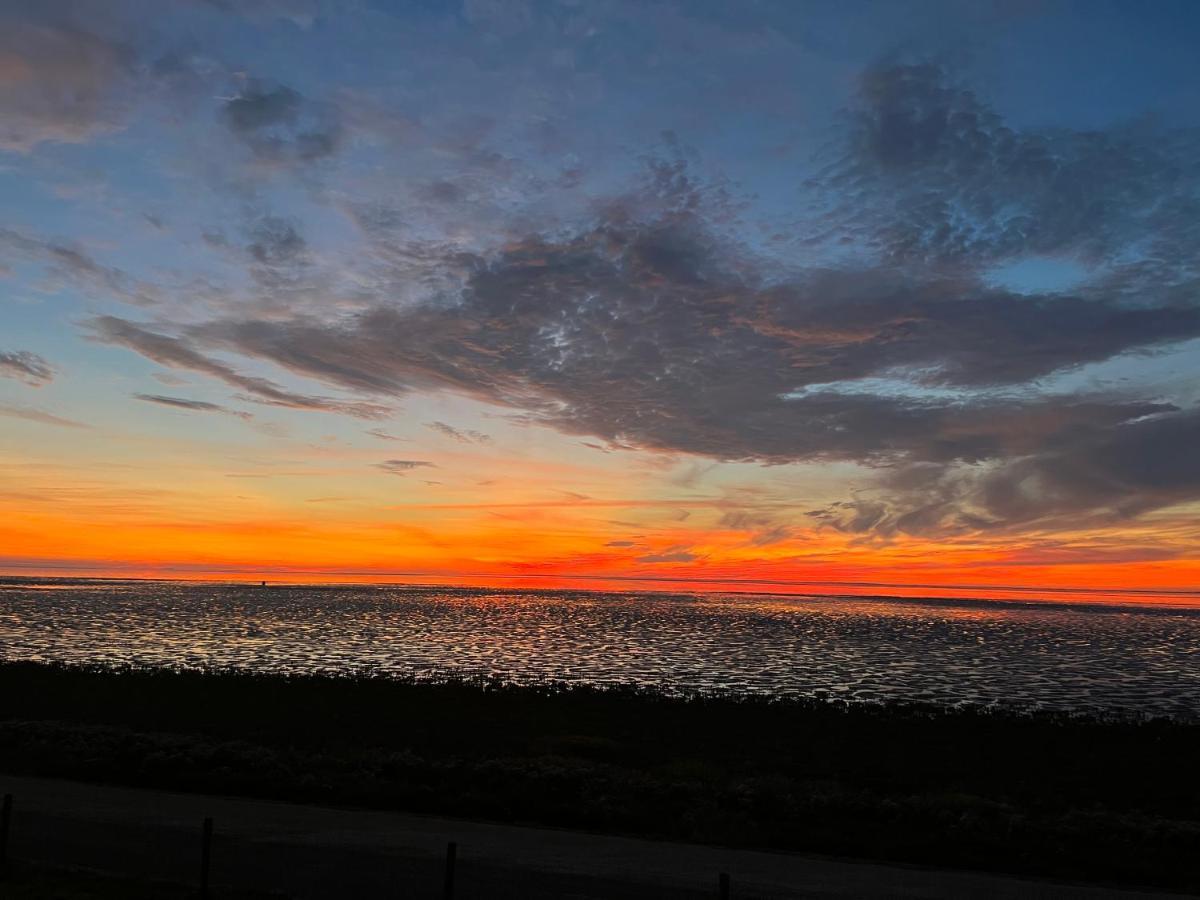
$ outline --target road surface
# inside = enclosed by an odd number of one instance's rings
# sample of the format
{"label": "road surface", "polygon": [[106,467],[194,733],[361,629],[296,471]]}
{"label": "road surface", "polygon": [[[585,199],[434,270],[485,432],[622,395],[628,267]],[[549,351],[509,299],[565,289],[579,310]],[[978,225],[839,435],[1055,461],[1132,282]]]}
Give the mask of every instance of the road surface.
{"label": "road surface", "polygon": [[194,883],[198,880],[202,820],[211,816],[215,822],[211,867],[214,900],[219,900],[221,886],[276,892],[295,900],[326,898],[442,898],[447,842],[458,844],[454,900],[521,898],[667,900],[718,897],[718,873],[730,873],[732,899],[787,900],[794,898],[964,898],[1039,900],[1148,900],[1178,895],[1036,881],[985,874],[864,863],[792,854],[733,849],[381,812],[111,787],[55,780],[0,775],[0,792],[14,795],[10,852],[12,859],[83,868],[165,882]]}

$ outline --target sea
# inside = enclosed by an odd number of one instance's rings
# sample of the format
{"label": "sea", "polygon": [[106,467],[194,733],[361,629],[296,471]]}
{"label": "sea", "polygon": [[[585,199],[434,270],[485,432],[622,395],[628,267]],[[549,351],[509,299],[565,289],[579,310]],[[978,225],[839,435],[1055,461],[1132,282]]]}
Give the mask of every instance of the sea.
{"label": "sea", "polygon": [[1065,600],[1055,594],[997,598],[725,592],[607,591],[446,587],[437,585],[295,585],[61,578],[0,578],[0,659],[182,668],[236,668],[261,672],[363,674],[408,678],[479,677],[520,684],[554,682],[643,686],[674,694],[722,692],[862,703],[911,702],[1046,710],[1140,717],[1200,718],[1200,610],[1197,603],[1150,597]]}

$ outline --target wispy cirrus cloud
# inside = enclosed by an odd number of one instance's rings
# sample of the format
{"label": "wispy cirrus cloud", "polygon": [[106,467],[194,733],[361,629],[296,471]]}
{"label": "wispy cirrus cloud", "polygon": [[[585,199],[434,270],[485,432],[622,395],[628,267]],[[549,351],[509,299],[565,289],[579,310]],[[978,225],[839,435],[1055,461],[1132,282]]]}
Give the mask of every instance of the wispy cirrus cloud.
{"label": "wispy cirrus cloud", "polygon": [[289,408],[343,413],[360,418],[379,419],[390,415],[391,409],[380,404],[360,401],[344,401],[331,398],[305,395],[287,391],[268,379],[239,373],[230,366],[198,351],[184,339],[152,331],[127,320],[112,316],[101,316],[91,321],[93,339],[100,342],[125,346],[164,366],[191,370],[217,378],[244,391],[246,397],[254,402]]}
{"label": "wispy cirrus cloud", "polygon": [[7,404],[0,404],[0,415],[53,426],[72,428],[91,428],[88,424],[59,416],[36,408],[25,406],[18,406]]}
{"label": "wispy cirrus cloud", "polygon": [[394,459],[391,459],[375,464],[375,467],[394,475],[404,475],[416,469],[436,467],[435,463],[423,460]]}
{"label": "wispy cirrus cloud", "polygon": [[39,355],[28,351],[0,351],[0,376],[6,377],[21,381],[30,386],[37,387],[47,384],[55,378],[56,370],[49,362]]}
{"label": "wispy cirrus cloud", "polygon": [[83,248],[66,242],[33,235],[14,229],[0,227],[0,261],[6,257],[32,261],[43,266],[53,280],[52,287],[67,285],[79,288],[93,296],[118,299],[124,302],[140,306],[151,306],[161,301],[163,294],[158,286],[130,275],[121,269],[103,264]]}
{"label": "wispy cirrus cloud", "polygon": [[364,433],[382,440],[397,442],[404,442],[409,439],[394,435],[382,429],[376,428],[368,430]]}
{"label": "wispy cirrus cloud", "polygon": [[163,395],[136,393],[134,397],[139,400],[179,410],[198,412],[214,412],[232,416],[248,421],[253,418],[252,414],[207,401]]}
{"label": "wispy cirrus cloud", "polygon": [[425,427],[460,443],[467,443],[486,444],[491,443],[492,439],[490,435],[477,430],[467,429],[458,429],[443,422],[435,421],[425,423]]}

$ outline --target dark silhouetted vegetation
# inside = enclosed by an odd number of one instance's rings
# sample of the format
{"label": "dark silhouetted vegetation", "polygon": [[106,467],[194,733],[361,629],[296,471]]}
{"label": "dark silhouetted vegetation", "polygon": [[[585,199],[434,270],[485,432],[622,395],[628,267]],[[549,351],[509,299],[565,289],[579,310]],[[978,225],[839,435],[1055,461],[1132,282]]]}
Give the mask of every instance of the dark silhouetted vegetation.
{"label": "dark silhouetted vegetation", "polygon": [[0,768],[12,773],[67,777],[108,783],[366,806],[721,843],[1191,889],[1200,888],[1200,777],[1200,724],[916,706],[863,706],[722,696],[667,697],[637,688],[519,687],[472,681],[409,682],[367,677],[281,677],[244,673],[82,668],[15,663],[0,666]]}
{"label": "dark silhouetted vegetation", "polygon": [[[196,900],[196,886],[156,881],[143,878],[125,878],[83,869],[61,868],[26,863],[16,866],[0,888],[0,895],[7,900]],[[283,900],[280,894],[232,889],[223,885],[221,891],[221,900]]]}

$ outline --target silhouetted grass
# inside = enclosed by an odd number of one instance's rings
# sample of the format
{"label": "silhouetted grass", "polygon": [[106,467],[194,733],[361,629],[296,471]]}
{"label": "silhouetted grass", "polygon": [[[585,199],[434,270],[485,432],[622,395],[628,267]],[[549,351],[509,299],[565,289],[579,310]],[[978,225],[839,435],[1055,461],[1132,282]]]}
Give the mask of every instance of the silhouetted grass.
{"label": "silhouetted grass", "polygon": [[906,705],[857,706],[722,696],[669,697],[639,688],[519,687],[472,681],[413,682],[371,677],[271,676],[247,673],[85,668],[13,663],[0,666],[0,768],[15,773],[50,775],[123,784],[349,804],[723,843],[1190,888],[1199,888],[1200,830],[1200,724]]}

